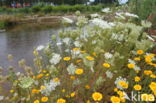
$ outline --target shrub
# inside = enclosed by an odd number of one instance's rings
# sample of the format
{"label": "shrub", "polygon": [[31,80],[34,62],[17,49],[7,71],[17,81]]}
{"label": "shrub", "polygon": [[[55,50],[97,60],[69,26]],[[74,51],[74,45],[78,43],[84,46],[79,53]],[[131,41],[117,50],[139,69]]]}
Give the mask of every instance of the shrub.
{"label": "shrub", "polygon": [[39,6],[33,6],[31,9],[31,10],[33,13],[37,13],[37,12],[41,11],[41,7]]}
{"label": "shrub", "polygon": [[156,13],[156,0],[131,0],[133,1],[129,4],[134,5],[129,7],[133,7],[132,10],[138,14],[141,19],[147,19],[149,15],[150,17],[150,14],[155,13]]}
{"label": "shrub", "polygon": [[43,6],[42,10],[44,13],[48,13],[52,12],[53,8],[53,7],[49,5],[44,7]]}

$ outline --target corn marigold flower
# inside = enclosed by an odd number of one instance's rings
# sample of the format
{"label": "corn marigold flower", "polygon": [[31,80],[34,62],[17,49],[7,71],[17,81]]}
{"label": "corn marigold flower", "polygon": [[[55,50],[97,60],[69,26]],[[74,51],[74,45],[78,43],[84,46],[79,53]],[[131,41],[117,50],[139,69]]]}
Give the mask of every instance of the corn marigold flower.
{"label": "corn marigold flower", "polygon": [[72,97],[76,96],[75,95],[75,92],[73,92],[69,95]]}
{"label": "corn marigold flower", "polygon": [[125,96],[124,95],[124,92],[119,90],[118,92],[117,90],[117,94],[121,97]]}
{"label": "corn marigold flower", "polygon": [[155,74],[151,74],[150,77],[155,79],[156,77],[156,75]]}
{"label": "corn marigold flower", "polygon": [[57,101],[57,103],[66,103],[66,100],[62,98],[59,98]]}
{"label": "corn marigold flower", "polygon": [[118,90],[118,88],[114,88],[114,92],[117,92]]}
{"label": "corn marigold flower", "polygon": [[139,57],[135,57],[134,60],[136,61],[140,61],[142,59]]}
{"label": "corn marigold flower", "polygon": [[83,69],[79,68],[81,69],[76,69],[75,74],[79,75],[83,74],[84,70],[83,72]]}
{"label": "corn marigold flower", "polygon": [[90,56],[87,56],[86,59],[92,61],[94,60],[94,58]]}
{"label": "corn marigold flower", "polygon": [[63,94],[66,90],[64,89],[63,89],[61,90]]}
{"label": "corn marigold flower", "polygon": [[112,96],[110,100],[111,100],[112,103],[120,103],[120,98],[116,96]]}
{"label": "corn marigold flower", "polygon": [[40,90],[34,89],[32,89],[32,93],[37,94],[41,91]]}
{"label": "corn marigold flower", "polygon": [[110,68],[110,64],[106,63],[103,63],[103,66],[106,68]]}
{"label": "corn marigold flower", "polygon": [[134,84],[134,88],[136,91],[140,91],[142,88],[142,86],[138,84],[136,84],[135,86]]}
{"label": "corn marigold flower", "polygon": [[74,76],[70,76],[71,81],[72,80],[75,80],[77,78]]}
{"label": "corn marigold flower", "polygon": [[46,87],[42,85],[41,87],[40,85],[40,90],[42,90],[46,89]]}
{"label": "corn marigold flower", "polygon": [[144,70],[144,74],[147,75],[151,75],[152,73],[152,71],[150,70]]}
{"label": "corn marigold flower", "polygon": [[87,89],[90,89],[90,86],[89,85],[85,85],[86,90]]}
{"label": "corn marigold flower", "polygon": [[129,85],[128,84],[127,80],[125,78],[119,77],[118,77],[115,82],[115,83],[117,86],[117,88],[123,90],[123,89],[127,89]]}
{"label": "corn marigold flower", "polygon": [[11,88],[10,93],[14,93],[14,90],[12,89]]}
{"label": "corn marigold flower", "polygon": [[63,59],[64,61],[68,61],[72,59],[69,57],[64,57]]}
{"label": "corn marigold flower", "polygon": [[38,100],[36,100],[32,103],[40,103],[40,101]]}
{"label": "corn marigold flower", "polygon": [[42,97],[41,100],[43,102],[47,102],[48,101],[48,97]]}
{"label": "corn marigold flower", "polygon": [[129,64],[127,65],[129,69],[131,69],[135,68],[135,64]]}
{"label": "corn marigold flower", "polygon": [[141,55],[145,52],[142,50],[137,50],[137,54],[140,55]]}
{"label": "corn marigold flower", "polygon": [[80,50],[80,48],[74,48],[71,50],[75,51]]}
{"label": "corn marigold flower", "polygon": [[43,77],[45,75],[41,74],[38,74],[36,78],[39,79]]}
{"label": "corn marigold flower", "polygon": [[86,51],[82,50],[84,51],[80,51],[80,53],[86,53]]}
{"label": "corn marigold flower", "polygon": [[56,82],[60,82],[60,79],[58,78],[54,78],[53,81]]}
{"label": "corn marigold flower", "polygon": [[92,95],[93,100],[96,101],[101,101],[103,97],[103,95],[102,94],[98,92],[94,92]]}
{"label": "corn marigold flower", "polygon": [[141,80],[140,77],[137,76],[134,78],[135,82],[139,82]]}

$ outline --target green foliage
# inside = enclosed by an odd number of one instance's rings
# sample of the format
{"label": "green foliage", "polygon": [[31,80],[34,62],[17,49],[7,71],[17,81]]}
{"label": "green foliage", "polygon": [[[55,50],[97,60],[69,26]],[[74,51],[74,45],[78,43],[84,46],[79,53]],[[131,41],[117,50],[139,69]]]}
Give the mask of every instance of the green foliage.
{"label": "green foliage", "polygon": [[41,7],[39,6],[33,6],[31,9],[31,10],[33,13],[37,13],[37,12],[41,11]]}
{"label": "green foliage", "polygon": [[42,11],[46,13],[48,13],[52,12],[53,8],[53,7],[49,5],[50,6],[46,6],[42,8]]}
{"label": "green foliage", "polygon": [[132,8],[133,10],[134,11],[138,14],[141,19],[147,19],[149,15],[150,17],[150,14],[155,14],[156,12],[156,0],[132,0],[131,5],[130,7],[134,7]]}
{"label": "green foliage", "polygon": [[11,14],[10,13],[14,14],[19,13],[32,13],[30,12],[36,13],[41,12],[45,13],[49,13],[53,12],[58,13],[56,12],[61,13],[76,12],[76,11],[87,12],[97,12],[101,11],[102,8],[107,6],[103,5],[79,5],[81,4],[77,5],[63,5],[55,6],[47,5],[47,6],[43,3],[39,3],[41,4],[38,4],[30,8],[10,8],[0,7],[0,12],[7,13]]}

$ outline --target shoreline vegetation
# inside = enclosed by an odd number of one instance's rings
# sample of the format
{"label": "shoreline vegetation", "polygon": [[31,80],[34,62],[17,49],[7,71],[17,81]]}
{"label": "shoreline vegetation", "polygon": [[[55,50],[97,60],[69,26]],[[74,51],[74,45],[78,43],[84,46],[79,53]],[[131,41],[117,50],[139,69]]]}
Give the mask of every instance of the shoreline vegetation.
{"label": "shoreline vegetation", "polygon": [[0,28],[1,30],[6,29],[10,27],[15,26],[18,24],[25,23],[39,23],[44,22],[49,23],[53,22],[51,23],[58,21],[56,22],[60,22],[61,18],[61,17],[66,16],[72,19],[74,16],[73,14],[77,11],[79,11],[83,13],[85,15],[91,14],[91,13],[100,11],[102,8],[106,7],[112,4],[108,4],[106,5],[92,5],[88,6],[84,5],[75,5],[73,6],[69,5],[51,6],[43,6],[37,5],[30,8],[12,8],[0,7],[0,14],[1,12],[0,19]]}
{"label": "shoreline vegetation", "polygon": [[[29,66],[25,60],[25,59],[18,61],[18,66],[25,71],[24,73],[20,72],[16,72],[16,68],[9,66],[8,71],[8,75],[4,76],[1,76],[2,83],[10,83],[10,88],[8,94],[0,96],[3,103],[47,103],[45,102],[54,103],[92,103],[96,102],[101,103],[124,103],[130,101],[125,97],[125,93],[129,98],[132,91],[136,94],[140,93],[141,97],[140,100],[142,101],[139,103],[144,103],[144,101],[155,101],[156,91],[155,92],[156,82],[155,83],[156,75],[156,56],[153,50],[155,47],[155,42],[148,37],[148,33],[145,31],[152,26],[152,23],[143,20],[139,23],[135,20],[140,18],[135,14],[133,14],[124,10],[128,7],[124,7],[118,8],[114,12],[112,8],[104,10],[108,13],[98,14],[94,14],[89,18],[83,15],[79,12],[75,13],[76,17],[75,21],[64,17],[62,20],[62,26],[67,27],[65,26],[73,25],[73,23],[77,23],[75,29],[64,29],[59,32],[58,35],[51,35],[51,41],[46,45],[41,45],[34,49],[33,53],[34,55],[33,66]],[[107,20],[103,20],[103,16],[113,15],[111,19]],[[8,59],[11,63],[14,59],[14,58],[11,54],[8,55]],[[1,68],[1,73],[3,73],[3,68]],[[4,90],[2,88],[2,93]],[[46,60],[42,59],[45,58]],[[148,98],[155,98],[151,99]]]}

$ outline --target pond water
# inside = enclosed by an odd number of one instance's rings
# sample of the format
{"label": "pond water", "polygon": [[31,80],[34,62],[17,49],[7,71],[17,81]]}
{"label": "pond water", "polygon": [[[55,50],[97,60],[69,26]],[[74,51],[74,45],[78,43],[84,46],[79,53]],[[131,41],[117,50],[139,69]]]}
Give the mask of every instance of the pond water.
{"label": "pond water", "polygon": [[[10,29],[6,32],[0,33],[0,66],[4,68],[4,74],[7,73],[7,69],[9,65],[14,66],[12,67],[17,67],[16,70],[15,71],[23,72],[21,71],[24,71],[16,66],[18,65],[18,61],[24,58],[26,61],[27,65],[32,65],[34,56],[33,55],[32,53],[35,47],[36,47],[39,45],[44,45],[50,41],[51,35],[56,34],[57,34],[58,30],[60,30],[60,28],[58,24],[56,24],[49,26],[45,26],[37,24],[23,24],[25,25],[20,25]],[[11,62],[10,63],[7,59],[7,55],[9,54],[12,54],[13,56],[13,61]]]}

